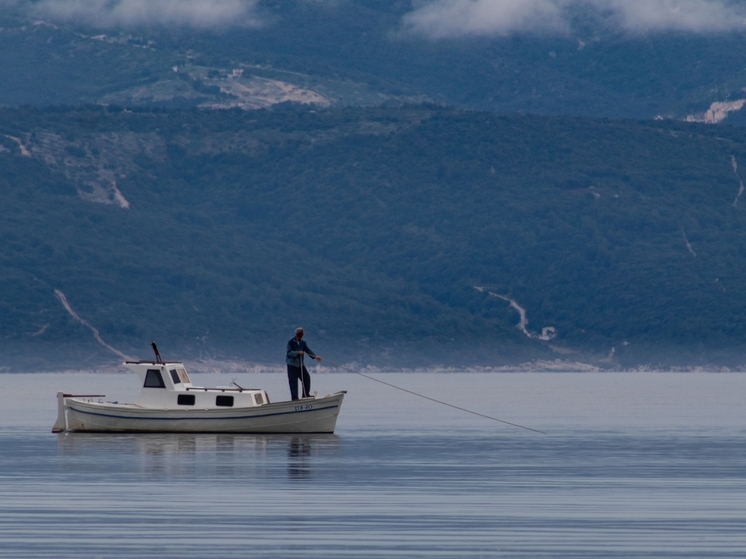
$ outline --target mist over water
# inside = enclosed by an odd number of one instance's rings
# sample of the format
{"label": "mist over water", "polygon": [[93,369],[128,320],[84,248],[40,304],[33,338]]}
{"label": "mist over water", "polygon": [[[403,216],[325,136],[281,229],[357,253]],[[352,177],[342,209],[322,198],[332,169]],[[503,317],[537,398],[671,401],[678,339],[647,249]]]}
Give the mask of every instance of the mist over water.
{"label": "mist over water", "polygon": [[[746,544],[746,455],[743,403],[746,376],[737,374],[533,373],[499,374],[380,374],[390,383],[482,413],[548,432],[542,435],[476,417],[349,374],[315,374],[311,386],[321,394],[348,389],[335,436],[50,434],[56,413],[55,391],[99,393],[120,401],[132,401],[139,391],[135,375],[40,374],[0,376],[0,557],[396,557],[741,557]],[[288,397],[284,374],[237,374],[239,385],[266,388],[275,402]],[[192,375],[197,384],[229,384],[233,375]]]}

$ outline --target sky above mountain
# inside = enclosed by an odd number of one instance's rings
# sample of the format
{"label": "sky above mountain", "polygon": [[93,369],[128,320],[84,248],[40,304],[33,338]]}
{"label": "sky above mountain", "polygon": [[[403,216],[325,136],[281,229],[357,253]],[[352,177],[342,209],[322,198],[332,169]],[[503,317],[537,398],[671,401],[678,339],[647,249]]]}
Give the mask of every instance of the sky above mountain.
{"label": "sky above mountain", "polygon": [[[547,34],[564,35],[570,33],[578,18],[592,21],[595,28],[637,35],[672,31],[697,34],[746,30],[746,3],[742,1],[716,0],[413,0],[411,8],[400,20],[398,29],[391,29],[394,34],[415,35],[433,39],[467,36],[501,36],[515,34]],[[32,16],[63,22],[74,22],[102,28],[152,26],[173,26],[200,29],[219,29],[241,27],[272,26],[272,18],[266,16],[258,0],[116,0],[5,0],[3,4],[20,7]],[[330,18],[337,0],[317,0],[316,4],[331,7]]]}

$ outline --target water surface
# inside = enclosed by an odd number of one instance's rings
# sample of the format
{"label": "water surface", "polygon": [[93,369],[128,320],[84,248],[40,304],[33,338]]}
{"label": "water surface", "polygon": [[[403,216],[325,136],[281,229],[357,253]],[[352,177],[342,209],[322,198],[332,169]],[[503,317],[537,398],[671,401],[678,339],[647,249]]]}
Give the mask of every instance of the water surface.
{"label": "water surface", "polygon": [[[545,436],[459,412],[350,374],[314,374],[312,388],[321,394],[348,389],[335,435],[281,436],[161,434],[51,434],[58,390],[106,394],[108,398],[131,402],[139,391],[135,375],[40,374],[36,375],[0,375],[0,557],[319,557],[554,557],[744,557],[746,553],[746,457],[743,398],[746,376],[735,374],[450,373],[380,375],[386,381],[486,414],[548,432]],[[274,400],[287,398],[283,375],[234,375],[240,385],[266,388]],[[234,376],[192,375],[198,384],[228,384]]]}

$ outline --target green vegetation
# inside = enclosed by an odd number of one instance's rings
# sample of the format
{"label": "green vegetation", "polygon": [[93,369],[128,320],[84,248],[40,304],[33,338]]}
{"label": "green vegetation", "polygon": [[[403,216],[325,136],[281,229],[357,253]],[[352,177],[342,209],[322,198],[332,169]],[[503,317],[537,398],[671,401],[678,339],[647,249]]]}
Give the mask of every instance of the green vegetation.
{"label": "green vegetation", "polygon": [[[184,107],[220,103],[270,103],[284,98],[274,89],[241,95],[228,91],[232,69],[243,69],[242,85],[259,88],[263,80],[277,80],[318,93],[337,105],[371,106],[386,102],[437,102],[468,109],[539,114],[565,114],[620,118],[679,118],[705,111],[712,102],[742,99],[746,81],[746,33],[704,35],[671,33],[646,36],[615,33],[592,22],[582,22],[584,9],[577,14],[570,34],[558,37],[524,36],[433,40],[400,34],[402,17],[412,9],[412,3],[385,0],[341,2],[260,2],[257,7],[266,20],[264,27],[211,32],[157,27],[131,29],[87,28],[79,25],[32,22],[19,7],[5,6],[0,21],[0,106],[96,103],[144,106]],[[729,121],[746,123],[746,110],[729,115]]]}
{"label": "green vegetation", "polygon": [[[579,118],[504,116],[424,106],[388,109],[238,111],[81,109],[7,109],[0,111],[0,345],[6,366],[51,366],[101,355],[89,331],[69,316],[53,292],[59,288],[79,315],[98,329],[105,341],[134,355],[145,356],[148,342],[155,337],[167,357],[235,357],[281,363],[283,343],[298,323],[306,327],[315,350],[335,361],[405,365],[493,365],[559,357],[617,366],[707,364],[740,366],[746,330],[746,268],[745,197],[734,206],[740,183],[732,161],[746,166],[746,129],[661,122],[601,121]],[[512,298],[527,311],[530,333],[552,325],[558,333],[551,343],[529,338],[516,329],[519,313],[489,291]]]}

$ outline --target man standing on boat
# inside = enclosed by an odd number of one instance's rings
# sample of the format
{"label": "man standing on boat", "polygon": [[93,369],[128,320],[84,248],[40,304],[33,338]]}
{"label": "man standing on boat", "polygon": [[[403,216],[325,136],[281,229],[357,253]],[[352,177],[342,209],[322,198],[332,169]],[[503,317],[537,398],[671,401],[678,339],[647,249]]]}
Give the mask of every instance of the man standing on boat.
{"label": "man standing on boat", "polygon": [[302,388],[303,391],[302,396],[307,398],[310,394],[310,376],[303,362],[303,356],[307,354],[320,363],[321,358],[312,351],[303,339],[304,331],[301,327],[295,329],[295,336],[288,341],[287,346],[286,360],[289,384],[292,400],[298,400],[298,381],[301,380]]}

